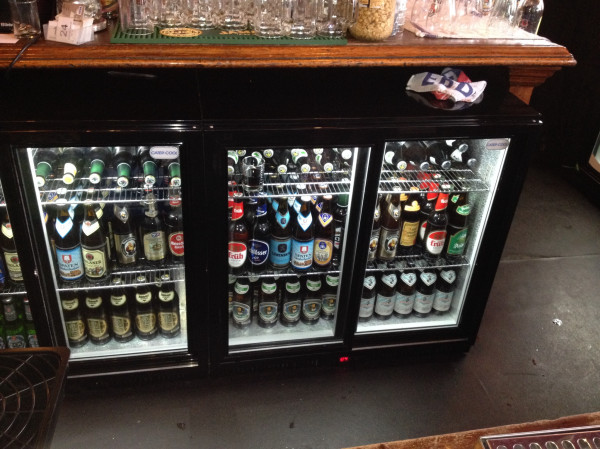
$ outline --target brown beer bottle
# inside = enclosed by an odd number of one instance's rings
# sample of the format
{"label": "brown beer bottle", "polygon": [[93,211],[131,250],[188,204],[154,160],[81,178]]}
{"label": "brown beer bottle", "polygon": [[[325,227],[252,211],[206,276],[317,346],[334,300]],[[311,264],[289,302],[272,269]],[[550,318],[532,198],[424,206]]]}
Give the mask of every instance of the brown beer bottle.
{"label": "brown beer bottle", "polygon": [[181,328],[179,306],[179,298],[175,288],[175,284],[170,281],[170,275],[167,273],[163,273],[160,278],[161,284],[158,290],[158,321],[159,331],[162,336],[168,338],[172,338],[180,334]]}
{"label": "brown beer bottle", "polygon": [[414,245],[416,244],[420,222],[420,206],[418,200],[418,193],[413,193],[408,196],[407,200],[403,205],[401,216],[400,234],[399,238],[398,251],[398,255],[409,255],[413,253]]}
{"label": "brown beer bottle", "polygon": [[138,244],[132,223],[132,219],[128,205],[115,204],[112,225],[115,244],[116,260],[119,265],[124,266],[133,265],[137,263],[138,257]]}
{"label": "brown beer bottle", "polygon": [[169,209],[165,219],[166,235],[169,258],[172,263],[180,264],[184,262],[184,245],[183,222],[181,195],[179,189],[171,189],[169,196]]}
{"label": "brown beer bottle", "polygon": [[136,279],[135,298],[135,327],[138,338],[145,340],[150,340],[156,337],[158,332],[157,319],[154,303],[154,298],[153,291],[147,283],[147,276],[142,273],[137,275]]}
{"label": "brown beer bottle", "polygon": [[435,183],[429,183],[429,190],[425,196],[425,202],[421,204],[419,216],[420,218],[418,241],[419,245],[423,245],[423,241],[425,234],[425,230],[430,213],[434,210],[435,205],[439,192],[436,191],[438,187]]}
{"label": "brown beer bottle", "polygon": [[375,276],[367,276],[364,280],[360,306],[358,320],[362,322],[369,321],[373,315],[377,291],[376,287],[377,283]]}
{"label": "brown beer bottle", "polygon": [[381,204],[382,196],[380,193],[378,196],[377,203],[375,209],[370,240],[369,245],[369,249],[367,261],[368,265],[371,266],[375,263],[379,240],[380,234],[381,220]]}
{"label": "brown beer bottle", "polygon": [[247,279],[238,278],[234,286],[234,293],[232,303],[232,322],[235,327],[242,328],[249,326],[252,322],[252,297],[249,283]]}
{"label": "brown beer bottle", "polygon": [[415,271],[410,269],[408,270],[403,270],[399,272],[399,276],[398,283],[396,287],[396,296],[393,314],[403,318],[410,316],[413,310],[416,291],[417,275]]}
{"label": "brown beer bottle", "polygon": [[300,319],[302,302],[301,299],[301,285],[298,276],[292,276],[285,279],[282,304],[282,312],[280,318],[281,323],[286,326],[296,326]]}
{"label": "brown beer bottle", "polygon": [[312,325],[317,323],[319,319],[322,305],[321,287],[322,287],[321,279],[319,275],[309,275],[305,280],[304,297],[302,301],[302,306],[301,319],[304,323]]}
{"label": "brown beer bottle", "polygon": [[269,328],[276,325],[279,317],[279,295],[278,286],[276,280],[272,278],[264,278],[261,283],[261,288],[259,296],[258,309],[258,317],[257,317],[259,326],[265,328]]}
{"label": "brown beer bottle", "polygon": [[102,295],[99,290],[93,289],[95,290],[87,290],[85,294],[86,321],[88,329],[90,340],[93,344],[100,345],[107,344],[111,337],[108,314],[107,314]]}
{"label": "brown beer bottle", "polygon": [[400,193],[394,193],[392,194],[387,194],[382,202],[381,213],[381,226],[379,240],[378,244],[377,259],[382,262],[389,262],[393,261],[396,255],[399,237],[399,228],[401,215],[400,202]]}
{"label": "brown beer bottle", "polygon": [[331,265],[333,255],[334,235],[334,231],[332,209],[332,195],[325,195],[323,199],[322,205],[318,214],[315,226],[315,235],[313,256],[313,260],[316,268],[324,271],[328,270]]}
{"label": "brown beer bottle", "polygon": [[85,345],[88,341],[88,335],[83,308],[80,304],[78,294],[73,290],[61,292],[61,304],[69,347],[76,348]]}
{"label": "brown beer bottle", "polygon": [[78,230],[69,212],[69,206],[66,204],[62,204],[57,207],[57,214],[53,231],[53,237],[58,268],[60,278],[64,281],[75,281],[81,279],[84,274],[84,265]]}
{"label": "brown beer bottle", "polygon": [[244,204],[242,199],[236,199],[234,205],[228,233],[228,260],[230,273],[235,274],[240,274],[244,272],[247,263],[248,247],[249,233],[244,216]]}
{"label": "brown beer bottle", "polygon": [[9,276],[8,277],[11,282],[19,284],[23,282],[23,276],[15,243],[12,226],[9,220],[8,214],[7,212],[2,223],[0,237],[0,249],[2,250],[4,257],[4,264]]}
{"label": "brown beer bottle", "polygon": [[434,210],[429,216],[425,230],[423,241],[424,258],[435,261],[440,257],[445,243],[447,223],[448,219],[446,211],[449,193],[440,192],[438,196]]}
{"label": "brown beer bottle", "polygon": [[135,335],[133,322],[131,314],[129,298],[127,292],[123,286],[121,277],[117,276],[112,279],[110,295],[110,315],[114,339],[118,342],[123,343],[127,342],[133,339]]}
{"label": "brown beer bottle", "polygon": [[325,283],[322,295],[321,317],[326,320],[332,320],[335,316],[337,300],[337,296],[339,281],[339,275],[334,273],[325,275]]}
{"label": "brown beer bottle", "polygon": [[429,268],[420,268],[417,273],[418,274],[415,298],[413,307],[414,315],[418,317],[425,317],[429,315],[432,309],[435,285],[437,278],[437,276],[434,270]]}
{"label": "brown beer bottle", "polygon": [[454,268],[444,268],[443,269],[439,269],[435,286],[435,290],[432,308],[434,313],[439,315],[447,313],[451,307],[455,289],[456,289],[456,282],[457,274]]}
{"label": "brown beer bottle", "polygon": [[374,309],[374,316],[379,319],[384,320],[391,318],[393,312],[396,293],[395,290],[397,282],[397,277],[396,273],[390,272],[384,272],[380,279]]}
{"label": "brown beer bottle", "polygon": [[84,218],[81,228],[80,235],[80,239],[86,278],[92,282],[104,281],[109,276],[109,255],[107,245],[107,239],[97,218],[94,205],[92,204],[86,204]]}
{"label": "brown beer bottle", "polygon": [[313,260],[314,234],[314,225],[311,210],[311,200],[310,196],[301,196],[301,205],[294,223],[291,246],[291,264],[294,269],[301,272],[309,270],[312,266]]}

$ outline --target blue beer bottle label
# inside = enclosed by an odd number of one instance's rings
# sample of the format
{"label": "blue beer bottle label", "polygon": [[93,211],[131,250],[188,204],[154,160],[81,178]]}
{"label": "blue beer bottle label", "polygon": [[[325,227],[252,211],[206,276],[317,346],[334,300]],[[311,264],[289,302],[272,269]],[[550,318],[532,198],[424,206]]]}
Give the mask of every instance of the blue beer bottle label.
{"label": "blue beer bottle label", "polygon": [[251,264],[256,266],[259,265],[263,265],[269,258],[269,245],[267,242],[259,240],[251,240],[249,247],[249,256]]}
{"label": "blue beer bottle label", "polygon": [[304,270],[308,270],[312,266],[313,258],[314,240],[304,241],[300,241],[293,239],[292,241],[291,260],[291,265],[297,269]]}
{"label": "blue beer bottle label", "polygon": [[62,250],[62,249],[56,248],[56,254],[60,277],[67,281],[73,281],[81,278],[84,274],[84,266],[81,248],[78,244],[75,248]]}

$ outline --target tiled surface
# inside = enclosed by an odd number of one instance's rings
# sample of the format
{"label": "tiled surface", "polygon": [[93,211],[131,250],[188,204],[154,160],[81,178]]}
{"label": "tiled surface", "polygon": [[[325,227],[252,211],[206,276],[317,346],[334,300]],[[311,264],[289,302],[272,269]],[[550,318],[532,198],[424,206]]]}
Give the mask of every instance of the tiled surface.
{"label": "tiled surface", "polygon": [[467,354],[406,360],[393,366],[366,366],[344,370],[320,368],[282,373],[240,375],[208,381],[166,381],[133,387],[69,389],[61,408],[52,448],[123,448],[332,449],[568,415],[600,410],[600,306],[600,211],[592,207],[582,195],[546,169],[535,168],[530,170],[475,346]]}

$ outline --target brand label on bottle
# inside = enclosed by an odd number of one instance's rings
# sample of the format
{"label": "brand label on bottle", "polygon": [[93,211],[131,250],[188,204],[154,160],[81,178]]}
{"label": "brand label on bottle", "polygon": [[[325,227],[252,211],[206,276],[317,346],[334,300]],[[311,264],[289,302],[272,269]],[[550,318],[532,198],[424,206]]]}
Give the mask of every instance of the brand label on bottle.
{"label": "brand label on bottle", "polygon": [[456,278],[456,271],[451,269],[447,270],[441,270],[440,274],[439,274],[441,278],[449,284],[453,284],[455,282]]}
{"label": "brand label on bottle", "polygon": [[7,331],[7,337],[6,335],[7,343],[7,347],[10,349],[15,349],[26,348],[26,341],[24,336],[23,335],[17,334],[9,335]]}
{"label": "brand label on bottle", "polygon": [[391,273],[387,274],[384,274],[381,279],[382,283],[383,283],[388,286],[388,287],[393,288],[396,286],[397,282],[397,277],[395,273]]}
{"label": "brand label on bottle", "polygon": [[424,294],[420,292],[416,292],[414,301],[414,305],[413,309],[419,313],[426,314],[430,312],[432,307],[434,295],[432,294]]}
{"label": "brand label on bottle", "polygon": [[84,264],[85,272],[86,276],[93,279],[99,279],[105,276],[107,272],[107,267],[106,252],[100,249],[90,249],[82,248],[82,252]]}
{"label": "brand label on bottle", "polygon": [[[331,214],[325,213],[320,213],[318,218],[319,222],[323,227],[327,227],[333,220],[333,216]],[[322,204],[321,202],[321,206],[322,208]]]}
{"label": "brand label on bottle", "polygon": [[286,321],[290,322],[294,322],[298,321],[300,317],[301,307],[301,302],[298,298],[298,300],[289,301],[284,303],[282,311],[283,317]]}
{"label": "brand label on bottle", "polygon": [[110,302],[113,306],[117,307],[125,305],[127,300],[127,296],[124,294],[120,295],[111,295],[110,298]]}
{"label": "brand label on bottle", "polygon": [[424,271],[419,274],[419,277],[423,283],[427,286],[431,286],[435,283],[437,279],[437,275],[433,272],[428,271]]}
{"label": "brand label on bottle", "polygon": [[34,348],[35,348],[39,347],[39,343],[38,341],[37,334],[33,333],[34,334],[28,334],[27,339],[27,343],[29,347]]}
{"label": "brand label on bottle", "polygon": [[402,272],[400,276],[401,281],[406,285],[411,287],[416,284],[417,278],[416,273],[408,272]]}
{"label": "brand label on bottle", "polygon": [[459,256],[463,254],[466,245],[466,241],[468,232],[468,228],[465,228],[460,230],[454,234],[449,236],[449,241],[447,250],[447,254],[454,256]]}
{"label": "brand label on bottle", "polygon": [[378,315],[385,316],[391,315],[394,307],[394,301],[395,297],[394,295],[390,296],[385,296],[377,293],[374,310]]}
{"label": "brand label on bottle", "polygon": [[[267,301],[269,302],[261,302],[259,305],[258,313],[261,320],[266,323],[272,323],[277,321],[277,317],[278,311],[277,302]],[[264,290],[264,283],[263,288]]]}
{"label": "brand label on bottle", "polygon": [[292,293],[290,294],[295,294],[300,292],[301,286],[299,282],[286,282],[285,287],[287,292]]}
{"label": "brand label on bottle", "polygon": [[150,291],[146,292],[136,293],[135,297],[137,302],[141,304],[147,304],[151,302],[152,297],[152,293]]}
{"label": "brand label on bottle", "polygon": [[55,228],[60,237],[65,238],[68,233],[70,232],[73,227],[73,223],[72,219],[69,218],[63,222],[57,219],[55,224]]}
{"label": "brand label on bottle", "polygon": [[272,265],[276,267],[285,267],[289,265],[291,257],[291,238],[283,238],[283,239],[273,236],[272,237],[270,243],[270,254],[269,259]]}
{"label": "brand label on bottle", "polygon": [[108,329],[108,324],[106,320],[93,318],[88,318],[87,321],[90,337],[97,339],[100,339],[106,336]]}
{"label": "brand label on bottle", "polygon": [[380,231],[379,242],[379,246],[378,257],[383,260],[391,260],[395,257],[399,238],[399,229],[389,229],[382,226]]}
{"label": "brand label on bottle", "polygon": [[232,305],[232,317],[235,322],[241,325],[249,324],[251,321],[251,309],[250,305],[234,301]]}
{"label": "brand label on bottle", "polygon": [[3,311],[4,309],[4,317],[6,321],[11,322],[17,320],[18,317],[16,309],[13,302],[12,304],[4,304]]}
{"label": "brand label on bottle", "polygon": [[244,265],[247,257],[247,247],[245,243],[239,242],[230,242],[228,245],[228,254],[229,266],[233,268],[238,268]]}
{"label": "brand label on bottle", "polygon": [[328,265],[331,262],[333,254],[333,240],[317,238],[314,242],[313,250],[314,254],[313,256],[315,264],[322,266]]}
{"label": "brand label on bottle", "polygon": [[8,251],[4,251],[5,266],[8,272],[10,279],[15,282],[22,282],[23,278],[20,264],[17,252],[6,250]]}
{"label": "brand label on bottle", "polygon": [[100,225],[98,221],[94,220],[95,221],[84,221],[82,224],[82,231],[86,236],[90,236],[91,235],[99,229],[100,229]]}
{"label": "brand label on bottle", "polygon": [[150,261],[159,261],[164,259],[166,254],[165,241],[165,236],[164,232],[160,231],[145,233],[143,237],[143,242],[144,252],[146,259]]}
{"label": "brand label on bottle", "polygon": [[370,297],[366,298],[361,298],[360,306],[359,311],[359,318],[368,318],[372,316],[374,309],[375,301],[375,297]]}
{"label": "brand label on bottle", "polygon": [[297,217],[298,224],[299,224],[302,230],[307,231],[310,227],[312,224],[312,214],[308,214],[307,216],[303,216],[303,215],[299,213]]}
{"label": "brand label on bottle", "polygon": [[401,210],[398,206],[397,208],[393,203],[390,203],[388,210],[389,215],[396,221],[398,221],[400,218]]}
{"label": "brand label on bottle", "polygon": [[313,260],[313,256],[314,240],[304,241],[298,241],[292,238],[291,258],[291,262],[292,266],[296,268],[301,270],[305,270],[309,269],[312,265]]}
{"label": "brand label on bottle", "polygon": [[372,230],[369,245],[368,261],[372,261],[375,260],[378,244],[379,243],[380,229],[378,228]]}
{"label": "brand label on bottle", "polygon": [[322,298],[322,311],[323,315],[329,317],[334,315],[336,308],[337,295],[334,293],[325,293]]}
{"label": "brand label on bottle", "polygon": [[74,248],[65,250],[57,247],[56,249],[57,263],[60,277],[64,280],[69,281],[73,281],[81,278],[84,273],[84,263],[83,261],[81,248],[79,245]]}
{"label": "brand label on bottle", "polygon": [[156,323],[157,319],[155,313],[151,312],[152,313],[138,313],[135,318],[136,328],[143,334],[149,334],[153,333],[156,329]]}
{"label": "brand label on bottle", "polygon": [[132,330],[131,321],[128,317],[112,315],[112,329],[115,335],[120,337],[125,338],[132,334]]}
{"label": "brand label on bottle", "polygon": [[322,302],[321,298],[307,298],[303,301],[302,310],[302,315],[306,320],[310,321],[314,321],[319,319],[320,314],[321,310]]}
{"label": "brand label on bottle", "polygon": [[402,230],[400,240],[400,245],[406,247],[413,246],[416,242],[417,237],[419,229],[419,221],[413,222],[409,222],[407,221],[402,224]]}
{"label": "brand label on bottle", "polygon": [[[66,321],[65,324],[66,329],[67,337],[69,341],[76,344],[82,342],[87,337],[85,323],[81,320],[74,320],[72,321]],[[64,305],[65,301],[63,301],[63,309]]]}
{"label": "brand label on bottle", "polygon": [[67,184],[71,184],[74,180],[74,179],[77,174],[77,168],[75,164],[68,162],[64,164],[63,171],[65,175],[63,177],[63,181]]}
{"label": "brand label on bottle", "polygon": [[437,255],[441,254],[445,242],[446,236],[446,230],[436,230],[431,232],[426,236],[425,241],[425,245],[426,249],[430,254]]}
{"label": "brand label on bottle", "polygon": [[99,308],[102,304],[102,299],[99,295],[98,297],[86,297],[85,302],[87,307],[92,309]]}
{"label": "brand label on bottle", "polygon": [[456,211],[459,215],[466,216],[470,215],[471,211],[471,207],[470,204],[466,204],[456,208]]}
{"label": "brand label on bottle", "polygon": [[415,294],[407,295],[397,292],[396,294],[394,307],[393,310],[397,313],[403,315],[407,315],[411,313],[413,309],[414,304]]}
{"label": "brand label on bottle", "polygon": [[455,292],[443,292],[436,290],[434,297],[432,306],[436,311],[443,312],[447,311],[450,309],[454,293]]}
{"label": "brand label on bottle", "polygon": [[249,285],[245,284],[241,284],[236,282],[234,289],[237,294],[242,295],[246,294],[249,290]]}
{"label": "brand label on bottle", "polygon": [[180,257],[184,255],[184,239],[182,231],[177,231],[172,233],[168,237],[169,247],[170,253],[174,256]]}
{"label": "brand label on bottle", "polygon": [[306,285],[307,289],[313,292],[316,292],[320,290],[321,286],[321,281],[319,280],[313,280],[309,279],[306,281]]}
{"label": "brand label on bottle", "polygon": [[137,258],[137,242],[133,233],[121,235],[122,234],[114,234],[115,245],[117,256],[118,261],[122,264],[128,264],[135,263]]}
{"label": "brand label on bottle", "polygon": [[269,245],[267,242],[260,240],[251,240],[249,250],[249,256],[251,264],[257,266],[264,265],[269,258]]}
{"label": "brand label on bottle", "polygon": [[376,285],[376,280],[375,276],[369,276],[364,279],[363,286],[370,290],[372,290]]}
{"label": "brand label on bottle", "polygon": [[179,315],[175,312],[158,312],[158,323],[161,330],[165,332],[172,332],[176,330],[179,326]]}

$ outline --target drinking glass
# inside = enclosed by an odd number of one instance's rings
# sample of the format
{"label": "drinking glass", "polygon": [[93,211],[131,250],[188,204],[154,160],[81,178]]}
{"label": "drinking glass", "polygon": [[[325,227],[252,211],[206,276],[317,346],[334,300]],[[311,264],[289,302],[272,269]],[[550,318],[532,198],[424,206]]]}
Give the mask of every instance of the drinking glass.
{"label": "drinking glass", "polygon": [[345,36],[348,27],[354,22],[357,11],[357,4],[356,0],[317,0],[317,13],[316,26],[317,34],[324,37],[337,38]]}
{"label": "drinking glass", "polygon": [[288,19],[290,24],[290,37],[296,39],[310,39],[315,37],[316,33],[317,0],[292,0],[290,6]]}
{"label": "drinking glass", "polygon": [[517,27],[516,19],[517,13],[517,0],[495,0],[495,1],[489,15],[487,24],[488,28],[488,34],[499,37],[512,35]]}
{"label": "drinking glass", "polygon": [[455,0],[416,0],[411,13],[411,23],[418,29],[432,35],[436,35],[451,34],[453,24],[456,14],[456,9]]}
{"label": "drinking glass", "polygon": [[254,34],[263,38],[278,38],[284,36],[285,30],[283,19],[284,13],[284,0],[257,0],[257,12],[254,24]]}
{"label": "drinking glass", "polygon": [[188,4],[189,18],[189,25],[194,28],[205,30],[216,28],[216,23],[214,18],[215,12],[215,2],[212,0],[187,0]]}
{"label": "drinking glass", "polygon": [[130,35],[147,35],[152,34],[154,27],[151,18],[151,0],[120,0],[120,10],[119,12],[120,16],[121,28],[124,33]]}
{"label": "drinking glass", "polygon": [[253,156],[245,156],[242,161],[242,184],[245,191],[249,194],[255,194],[263,191],[264,175],[264,159]]}
{"label": "drinking glass", "polygon": [[187,22],[187,0],[161,0],[160,22],[160,26],[164,28],[183,27]]}
{"label": "drinking glass", "polygon": [[13,32],[16,38],[32,38],[41,34],[41,29],[37,4],[37,0],[9,0],[9,4],[13,26]]}
{"label": "drinking glass", "polygon": [[217,23],[218,27],[225,30],[243,30],[247,28],[248,22],[246,14],[245,5],[243,0],[218,0]]}

